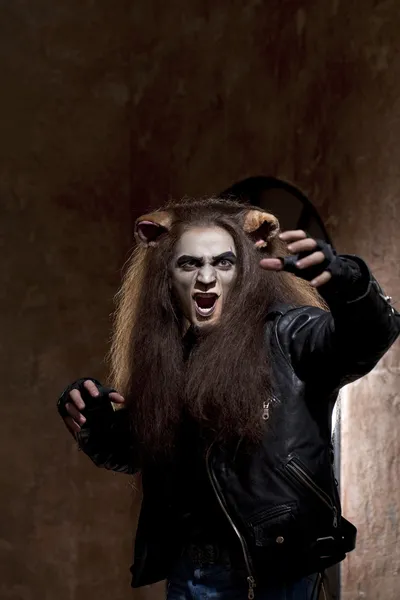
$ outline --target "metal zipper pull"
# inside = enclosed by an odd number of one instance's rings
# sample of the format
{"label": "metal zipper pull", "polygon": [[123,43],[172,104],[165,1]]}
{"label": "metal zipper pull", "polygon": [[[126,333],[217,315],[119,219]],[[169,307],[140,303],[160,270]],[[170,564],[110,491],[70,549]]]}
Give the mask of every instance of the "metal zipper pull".
{"label": "metal zipper pull", "polygon": [[264,401],[263,404],[263,412],[262,416],[263,420],[268,420],[269,416],[269,411],[270,401]]}
{"label": "metal zipper pull", "polygon": [[254,600],[255,594],[254,588],[256,587],[256,583],[254,577],[250,576],[248,578],[247,576],[248,586],[248,600]]}
{"label": "metal zipper pull", "polygon": [[334,518],[333,521],[333,527],[336,528],[338,527],[338,512],[335,506],[333,509]]}
{"label": "metal zipper pull", "polygon": [[336,528],[338,527],[338,513],[337,509],[333,503],[332,500],[325,491],[318,487],[308,474],[296,463],[294,461],[293,463],[289,463],[285,466],[290,472],[294,473],[295,477],[297,478],[308,487],[332,510],[333,516],[333,527]]}

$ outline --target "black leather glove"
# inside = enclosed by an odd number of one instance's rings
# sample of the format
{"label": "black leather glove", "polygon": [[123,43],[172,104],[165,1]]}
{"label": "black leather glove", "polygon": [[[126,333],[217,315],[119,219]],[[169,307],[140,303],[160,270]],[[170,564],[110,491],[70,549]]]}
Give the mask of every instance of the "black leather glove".
{"label": "black leather glove", "polygon": [[[317,246],[313,249],[308,251],[304,251],[297,254],[287,256],[280,258],[283,262],[283,270],[294,274],[299,277],[308,281],[311,281],[320,275],[326,270],[332,273],[332,276],[338,274],[341,269],[340,261],[337,261],[337,255],[335,250],[327,243],[321,240],[314,240],[317,242]],[[298,261],[318,251],[322,252],[324,254],[325,260],[321,263],[305,269],[300,269],[295,265]]]}
{"label": "black leather glove", "polygon": [[[345,300],[351,300],[359,297],[366,291],[369,281],[369,273],[362,266],[360,259],[358,257],[337,255],[336,251],[326,242],[321,240],[316,240],[317,245],[314,249],[296,254],[283,257],[281,259],[283,263],[283,270],[294,274],[299,277],[308,281],[311,281],[326,271],[330,272],[332,276],[331,280],[317,289],[323,297],[330,299],[339,295],[343,295]],[[318,251],[323,252],[325,259],[322,263],[305,269],[300,269],[296,266],[296,262]]]}
{"label": "black leather glove", "polygon": [[[114,412],[113,407],[109,398],[109,394],[117,390],[104,386],[96,379],[89,377],[85,377],[77,380],[66,388],[58,400],[57,407],[59,414],[64,418],[69,416],[66,408],[66,404],[71,401],[68,396],[72,390],[77,389],[80,393],[85,404],[85,409],[80,411],[87,420],[82,428],[90,424],[93,419],[100,420],[107,420]],[[83,385],[87,379],[94,382],[99,391],[99,396],[93,397]]]}

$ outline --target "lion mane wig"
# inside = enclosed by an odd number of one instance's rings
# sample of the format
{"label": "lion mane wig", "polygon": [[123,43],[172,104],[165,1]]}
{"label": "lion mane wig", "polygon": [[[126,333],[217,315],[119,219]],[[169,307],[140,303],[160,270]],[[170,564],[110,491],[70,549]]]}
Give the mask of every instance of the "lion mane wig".
{"label": "lion mane wig", "polygon": [[[211,435],[223,440],[244,438],[254,443],[259,439],[266,424],[261,418],[264,402],[270,402],[272,395],[269,366],[271,358],[265,335],[265,327],[268,310],[276,303],[285,303],[294,306],[310,305],[325,308],[323,301],[309,283],[285,272],[264,271],[258,264],[261,258],[287,255],[286,244],[278,238],[279,224],[275,216],[260,209],[231,200],[211,198],[203,200],[188,200],[171,203],[162,209],[139,218],[135,225],[136,246],[128,262],[122,285],[117,295],[112,342],[110,354],[112,385],[126,398],[131,417],[133,434],[142,455],[149,458],[170,455],[174,448],[177,432],[185,415],[195,420]],[[181,314],[172,294],[169,279],[169,268],[175,244],[185,230],[200,226],[222,227],[234,238],[237,254],[237,281],[224,306],[222,318],[210,331],[196,335],[189,357],[185,357]]]}

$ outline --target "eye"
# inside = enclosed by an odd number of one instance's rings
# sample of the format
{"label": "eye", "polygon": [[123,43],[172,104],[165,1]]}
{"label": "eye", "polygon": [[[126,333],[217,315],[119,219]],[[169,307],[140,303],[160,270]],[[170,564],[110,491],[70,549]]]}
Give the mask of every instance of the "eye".
{"label": "eye", "polygon": [[218,267],[223,269],[226,270],[232,267],[233,263],[232,261],[226,258],[222,259],[221,258],[218,262],[217,260],[217,265]]}
{"label": "eye", "polygon": [[189,271],[195,270],[198,266],[198,264],[196,260],[192,259],[184,262],[179,265],[182,270]]}

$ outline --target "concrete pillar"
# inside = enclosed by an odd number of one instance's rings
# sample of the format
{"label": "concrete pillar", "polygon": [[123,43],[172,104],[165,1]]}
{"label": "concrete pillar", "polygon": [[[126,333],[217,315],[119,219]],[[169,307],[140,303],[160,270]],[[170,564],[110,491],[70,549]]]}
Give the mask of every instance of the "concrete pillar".
{"label": "concrete pillar", "polygon": [[[358,546],[344,563],[342,570],[342,600],[361,598],[369,600],[395,600],[398,596],[400,577],[400,546],[399,542],[400,512],[399,482],[400,478],[400,438],[399,429],[400,405],[400,347],[398,342],[368,376],[344,389],[341,407],[341,477],[343,508],[344,514],[358,526]],[[362,149],[378,167],[358,178],[356,172],[345,182],[342,199],[332,198],[328,212],[335,223],[334,238],[337,248],[364,256],[384,288],[396,300],[400,295],[400,238],[398,229],[400,220],[400,179],[393,171],[393,161],[397,151],[396,144],[388,147],[384,128],[374,121],[374,110],[371,105],[371,137],[375,140]],[[387,163],[379,156],[382,151],[387,157]]]}

